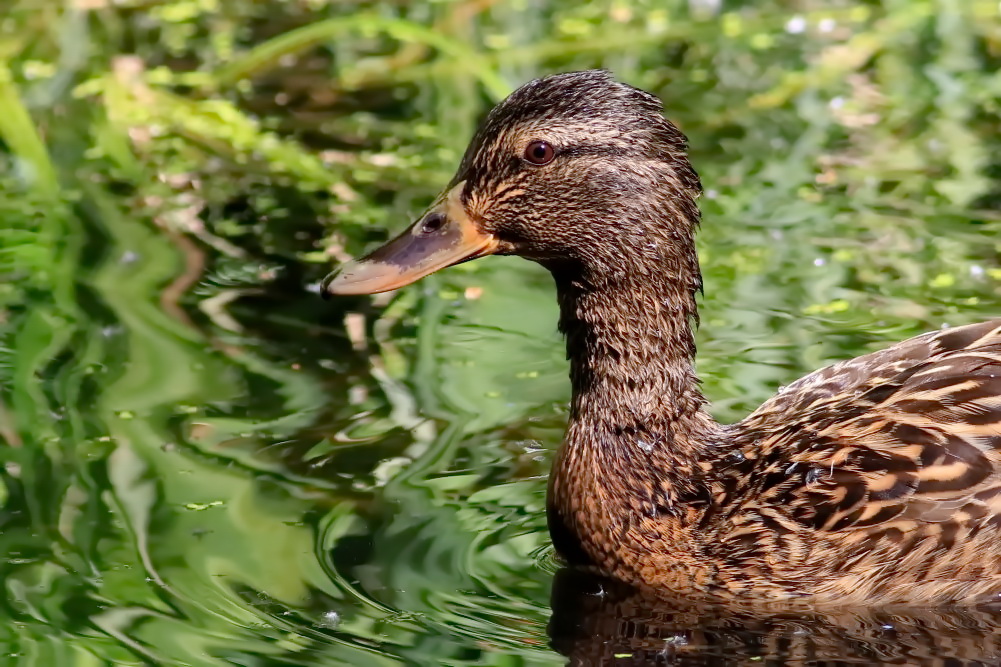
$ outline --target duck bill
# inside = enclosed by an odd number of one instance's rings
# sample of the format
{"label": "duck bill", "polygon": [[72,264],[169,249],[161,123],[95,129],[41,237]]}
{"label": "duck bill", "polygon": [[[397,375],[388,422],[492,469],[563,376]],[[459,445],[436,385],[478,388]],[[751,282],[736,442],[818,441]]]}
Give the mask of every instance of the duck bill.
{"label": "duck bill", "polygon": [[460,195],[464,182],[454,187],[420,219],[400,235],[363,258],[347,264],[324,280],[322,286],[322,295],[350,295],[373,294],[398,289],[443,268],[497,252],[499,243],[494,236],[480,231],[461,204]]}

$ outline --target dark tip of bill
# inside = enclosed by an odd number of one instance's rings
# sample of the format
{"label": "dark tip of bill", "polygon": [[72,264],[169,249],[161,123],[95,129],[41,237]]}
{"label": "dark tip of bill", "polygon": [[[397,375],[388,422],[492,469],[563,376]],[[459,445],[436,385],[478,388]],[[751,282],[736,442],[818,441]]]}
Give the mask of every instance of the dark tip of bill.
{"label": "dark tip of bill", "polygon": [[323,300],[328,301],[334,296],[329,291],[329,286],[338,274],[337,270],[327,275],[320,283],[320,295]]}

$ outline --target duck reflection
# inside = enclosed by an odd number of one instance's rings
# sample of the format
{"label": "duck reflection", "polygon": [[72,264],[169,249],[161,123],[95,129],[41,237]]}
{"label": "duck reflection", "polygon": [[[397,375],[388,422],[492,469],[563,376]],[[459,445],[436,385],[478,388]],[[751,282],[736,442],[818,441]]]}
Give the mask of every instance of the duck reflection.
{"label": "duck reflection", "polygon": [[556,574],[552,595],[553,614],[548,628],[553,648],[567,657],[569,666],[612,665],[619,667],[634,665],[735,665],[740,664],[825,666],[842,665],[938,665],[946,666],[1001,665],[1001,607],[924,610],[862,610],[823,612],[767,608],[721,608],[656,596],[596,575],[565,569]]}

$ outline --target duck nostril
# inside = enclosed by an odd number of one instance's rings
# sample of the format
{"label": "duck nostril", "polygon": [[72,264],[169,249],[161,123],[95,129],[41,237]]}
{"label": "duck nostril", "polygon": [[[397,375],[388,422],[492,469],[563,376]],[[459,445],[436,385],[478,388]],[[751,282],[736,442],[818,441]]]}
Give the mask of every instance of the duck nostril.
{"label": "duck nostril", "polygon": [[440,230],[445,224],[446,220],[444,215],[440,213],[431,213],[423,220],[421,227],[421,232],[424,234],[431,234]]}

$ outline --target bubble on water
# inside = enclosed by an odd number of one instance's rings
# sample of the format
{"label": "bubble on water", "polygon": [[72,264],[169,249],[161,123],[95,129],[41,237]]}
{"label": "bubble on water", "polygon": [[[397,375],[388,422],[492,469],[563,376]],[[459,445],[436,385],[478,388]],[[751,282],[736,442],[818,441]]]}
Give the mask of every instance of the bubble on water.
{"label": "bubble on water", "polygon": [[336,629],[341,624],[341,618],[338,612],[333,610],[328,610],[321,615],[319,625],[321,627],[329,629]]}
{"label": "bubble on water", "polygon": [[536,453],[546,450],[540,440],[528,439],[515,443],[521,446],[522,450],[526,453]]}

